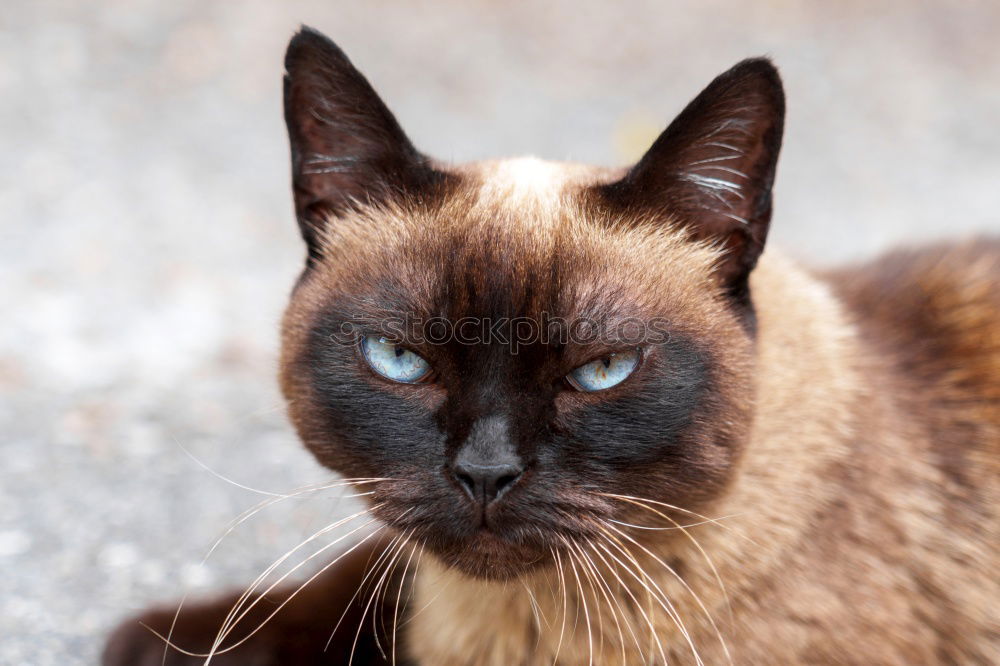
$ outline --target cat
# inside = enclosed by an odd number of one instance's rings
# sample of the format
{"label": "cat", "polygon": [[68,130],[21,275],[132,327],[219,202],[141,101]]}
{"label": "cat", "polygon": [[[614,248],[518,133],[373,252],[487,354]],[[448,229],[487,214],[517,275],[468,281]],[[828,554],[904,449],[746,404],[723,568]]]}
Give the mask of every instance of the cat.
{"label": "cat", "polygon": [[367,494],[368,511],[346,526],[377,525],[306,585],[244,598],[242,620],[225,622],[238,597],[153,609],[116,630],[104,652],[105,665],[201,663],[206,659],[164,646],[214,654],[213,664],[405,663],[423,666],[577,664],[1000,664],[998,481],[1000,474],[1000,243],[995,238],[894,252],[863,265],[823,272],[806,270],[766,244],[784,117],[784,92],[777,70],[767,59],[747,59],[718,77],[685,108],[633,167],[614,170],[524,158],[451,167],[417,152],[379,96],[334,43],[305,27],[288,45],[284,91],[296,213],[308,256],[284,318],[280,378],[292,423],[313,456]]}

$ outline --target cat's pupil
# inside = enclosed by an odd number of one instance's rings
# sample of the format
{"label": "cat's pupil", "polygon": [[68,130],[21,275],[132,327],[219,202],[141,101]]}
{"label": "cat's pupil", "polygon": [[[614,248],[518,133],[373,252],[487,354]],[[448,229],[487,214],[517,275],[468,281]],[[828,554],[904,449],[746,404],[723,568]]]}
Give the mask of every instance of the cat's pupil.
{"label": "cat's pupil", "polygon": [[609,368],[611,364],[611,358],[609,357],[604,359],[603,358],[602,362],[605,368]]}
{"label": "cat's pupil", "polygon": [[404,351],[405,351],[402,347],[398,346],[396,346],[394,351],[395,355],[397,358],[403,355]]}

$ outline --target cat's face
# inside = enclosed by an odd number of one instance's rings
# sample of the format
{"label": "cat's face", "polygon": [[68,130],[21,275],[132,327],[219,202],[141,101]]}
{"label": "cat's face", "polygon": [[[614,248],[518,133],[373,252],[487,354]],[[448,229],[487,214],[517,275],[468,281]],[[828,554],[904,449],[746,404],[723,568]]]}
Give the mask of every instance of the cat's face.
{"label": "cat's face", "polygon": [[636,514],[625,495],[693,508],[724,490],[747,435],[752,398],[753,313],[745,282],[763,243],[770,211],[769,189],[782,128],[780,85],[770,65],[755,60],[719,79],[686,110],[635,168],[621,173],[524,159],[451,168],[433,164],[414,150],[383,104],[335,46],[308,30],[293,40],[286,63],[286,111],[292,143],[296,204],[310,259],[285,316],[282,382],[299,435],[320,462],[350,478],[386,478],[365,488],[375,516],[426,545],[446,563],[478,577],[506,578],[549,561],[553,551]]}

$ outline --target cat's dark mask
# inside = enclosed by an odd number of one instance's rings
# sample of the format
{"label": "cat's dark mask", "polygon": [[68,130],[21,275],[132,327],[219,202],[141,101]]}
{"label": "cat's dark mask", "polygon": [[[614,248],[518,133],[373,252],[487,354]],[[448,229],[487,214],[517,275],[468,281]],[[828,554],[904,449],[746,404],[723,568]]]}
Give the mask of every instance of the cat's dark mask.
{"label": "cat's dark mask", "polygon": [[306,445],[322,463],[350,478],[386,479],[366,486],[374,513],[392,527],[422,542],[448,564],[476,576],[505,578],[545,562],[568,542],[632,516],[630,495],[691,509],[703,505],[725,489],[746,437],[753,394],[753,314],[748,279],[766,239],[771,209],[771,189],[781,137],[784,98],[777,72],[766,60],[746,60],[716,79],[674,121],[635,166],[622,172],[524,159],[448,167],[418,153],[369,84],[331,41],[306,28],[291,41],[286,59],[285,110],[291,144],[296,211],[309,256],[285,317],[282,380],[293,421]]}

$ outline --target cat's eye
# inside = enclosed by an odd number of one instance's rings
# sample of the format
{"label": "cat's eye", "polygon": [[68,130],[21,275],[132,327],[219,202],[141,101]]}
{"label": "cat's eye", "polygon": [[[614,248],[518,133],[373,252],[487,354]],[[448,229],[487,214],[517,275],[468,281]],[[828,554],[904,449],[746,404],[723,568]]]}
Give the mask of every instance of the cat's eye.
{"label": "cat's eye", "polygon": [[568,383],[577,390],[588,392],[598,391],[613,387],[626,379],[637,367],[641,358],[641,354],[639,350],[628,351],[613,353],[605,357],[592,361],[577,368],[566,376]]}
{"label": "cat's eye", "polygon": [[365,359],[375,372],[393,381],[404,383],[418,383],[428,378],[431,372],[431,366],[427,361],[414,352],[384,337],[375,335],[367,335],[362,338],[360,346]]}

